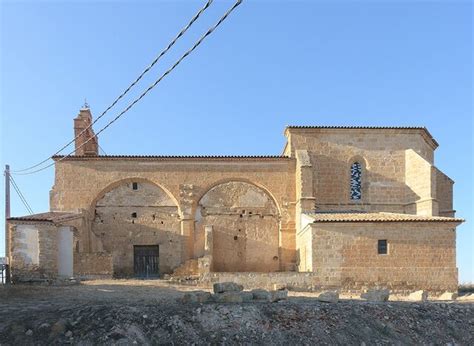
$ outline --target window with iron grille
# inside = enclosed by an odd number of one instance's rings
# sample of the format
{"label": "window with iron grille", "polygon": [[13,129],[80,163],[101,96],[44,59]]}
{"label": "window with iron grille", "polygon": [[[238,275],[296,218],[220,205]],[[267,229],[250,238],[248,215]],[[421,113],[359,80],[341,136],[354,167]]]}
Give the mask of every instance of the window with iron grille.
{"label": "window with iron grille", "polygon": [[354,162],[351,166],[350,171],[351,169],[350,190],[350,199],[353,200],[361,200],[362,196],[361,186],[362,176],[362,167],[360,163],[358,162]]}

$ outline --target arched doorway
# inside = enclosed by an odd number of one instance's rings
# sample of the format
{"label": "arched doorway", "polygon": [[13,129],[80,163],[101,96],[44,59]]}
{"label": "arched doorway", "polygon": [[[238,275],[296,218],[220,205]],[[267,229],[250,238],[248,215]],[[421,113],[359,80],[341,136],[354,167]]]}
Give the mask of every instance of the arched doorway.
{"label": "arched doorway", "polygon": [[181,243],[179,210],[174,200],[165,190],[153,183],[142,179],[130,179],[113,184],[100,195],[93,206],[94,218],[92,224],[92,231],[101,241],[104,251],[112,254],[114,275],[118,277],[136,276],[141,277],[156,277],[165,273],[169,273],[181,263]]}
{"label": "arched doorway", "polygon": [[213,241],[212,262],[212,270],[218,272],[267,272],[278,271],[280,266],[279,251],[279,215],[277,206],[269,194],[262,189],[250,183],[239,181],[230,181],[215,186],[205,193],[200,200],[196,212],[196,250],[197,256],[203,247],[203,236],[205,227],[212,226]]}

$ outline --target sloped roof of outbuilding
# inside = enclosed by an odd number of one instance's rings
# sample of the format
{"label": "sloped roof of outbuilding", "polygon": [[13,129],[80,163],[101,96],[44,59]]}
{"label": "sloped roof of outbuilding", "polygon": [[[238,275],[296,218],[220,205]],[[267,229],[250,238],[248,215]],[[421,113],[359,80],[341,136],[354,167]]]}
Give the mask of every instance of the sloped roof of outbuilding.
{"label": "sloped roof of outbuilding", "polygon": [[459,223],[464,222],[464,219],[458,218],[434,216],[428,216],[407,214],[383,212],[356,212],[352,211],[348,212],[336,211],[324,211],[320,212],[304,213],[313,219],[313,223],[322,222],[454,222]]}
{"label": "sloped roof of outbuilding", "polygon": [[11,217],[7,219],[8,221],[17,222],[15,221],[22,222],[46,222],[55,223],[72,219],[79,217],[81,217],[81,213],[61,212],[46,212],[44,213],[40,213],[24,216],[15,217]]}

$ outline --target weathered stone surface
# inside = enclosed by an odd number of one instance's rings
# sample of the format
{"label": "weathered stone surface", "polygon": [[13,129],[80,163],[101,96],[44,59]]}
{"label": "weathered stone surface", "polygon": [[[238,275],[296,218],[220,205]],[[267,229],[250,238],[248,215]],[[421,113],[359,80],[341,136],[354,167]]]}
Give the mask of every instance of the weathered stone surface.
{"label": "weathered stone surface", "polygon": [[286,300],[288,297],[288,290],[284,289],[286,290],[281,290],[271,291],[271,301],[274,302],[282,300]]}
{"label": "weathered stone surface", "polygon": [[[288,140],[284,150],[285,157],[106,157],[98,156],[70,157],[56,161],[54,184],[50,196],[51,211],[76,211],[78,219],[66,223],[74,228],[74,274],[97,275],[134,276],[134,246],[159,246],[159,275],[168,274],[175,270],[182,275],[196,274],[244,272],[243,279],[258,281],[250,276],[250,272],[271,274],[294,270],[313,275],[306,277],[303,273],[293,281],[290,276],[282,277],[282,286],[268,276],[265,285],[243,286],[271,289],[282,287],[304,289],[335,287],[358,289],[369,287],[386,287],[393,290],[422,288],[431,291],[455,291],[457,283],[455,229],[460,220],[435,220],[400,222],[313,222],[305,219],[316,204],[320,210],[348,212],[385,212],[424,216],[454,216],[452,197],[452,181],[434,166],[434,150],[437,144],[426,130],[421,128],[306,128],[289,127],[285,131]],[[55,236],[58,225],[30,222],[10,222],[10,248],[13,279],[48,280],[58,275],[58,247]],[[361,199],[356,202],[350,199],[350,169],[357,162],[361,168],[360,181]],[[377,253],[378,240],[387,240],[387,255]],[[205,229],[212,238],[212,251],[209,245]],[[85,119],[90,119],[90,113],[84,114]],[[185,265],[194,261],[197,265]]]}
{"label": "weathered stone surface", "polygon": [[445,292],[436,298],[439,300],[456,300],[458,298],[458,294],[455,292]]}
{"label": "weathered stone surface", "polygon": [[243,299],[242,292],[236,291],[227,291],[229,292],[217,293],[212,295],[212,297],[213,301],[220,303],[242,303]]}
{"label": "weathered stone surface", "polygon": [[371,289],[373,290],[369,290],[365,293],[361,294],[361,298],[369,301],[376,302],[383,302],[388,301],[389,296],[391,292],[387,289]]}
{"label": "weathered stone surface", "polygon": [[318,301],[330,303],[334,303],[338,302],[339,298],[339,293],[336,291],[329,291],[325,292],[322,292],[317,298]]}
{"label": "weathered stone surface", "polygon": [[254,300],[269,301],[270,301],[272,296],[270,292],[266,290],[260,289],[255,289],[251,291]]}
{"label": "weathered stone surface", "polygon": [[423,290],[419,290],[409,294],[408,299],[408,300],[413,301],[426,301],[428,297],[428,292]]}
{"label": "weathered stone surface", "polygon": [[215,283],[213,286],[214,293],[233,292],[238,292],[243,290],[243,286],[235,283],[233,282],[223,282],[219,283]]}
{"label": "weathered stone surface", "polygon": [[195,237],[199,245],[195,252],[199,255],[204,254],[205,225],[212,225],[213,241],[213,270],[220,272],[271,272],[276,271],[280,268],[279,253],[279,230],[278,211],[275,202],[267,192],[251,183],[238,181],[233,181],[220,184],[209,190],[201,199],[199,203]]}
{"label": "weathered stone surface", "polygon": [[184,303],[203,303],[209,301],[211,297],[211,293],[204,291],[194,291],[190,292],[186,292],[182,298],[181,301]]}
{"label": "weathered stone surface", "polygon": [[242,298],[243,302],[249,302],[253,300],[253,293],[249,291],[243,291],[241,292],[240,293],[240,294]]}

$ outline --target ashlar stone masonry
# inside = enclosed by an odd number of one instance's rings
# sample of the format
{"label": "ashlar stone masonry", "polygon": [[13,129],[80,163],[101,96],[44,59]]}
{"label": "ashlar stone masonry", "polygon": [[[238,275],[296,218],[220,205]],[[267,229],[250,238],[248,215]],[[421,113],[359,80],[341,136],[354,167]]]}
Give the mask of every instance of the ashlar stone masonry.
{"label": "ashlar stone masonry", "polygon": [[290,126],[285,129],[286,145],[281,156],[158,156],[98,155],[98,139],[92,130],[83,131],[92,121],[91,111],[85,107],[74,121],[75,135],[85,132],[76,139],[76,155],[68,157],[55,156],[55,180],[50,195],[50,212],[9,219],[9,257],[14,281],[49,280],[61,277],[161,277],[165,275],[192,277],[203,282],[236,281],[248,288],[277,286],[310,289],[321,287],[344,288],[384,287],[393,289],[456,290],[457,272],[455,258],[456,228],[463,220],[456,218],[453,208],[453,181],[434,166],[434,152],[438,145],[425,127],[362,127]]}

